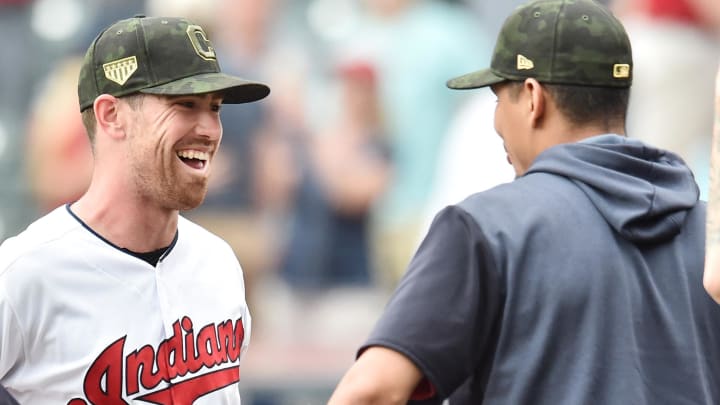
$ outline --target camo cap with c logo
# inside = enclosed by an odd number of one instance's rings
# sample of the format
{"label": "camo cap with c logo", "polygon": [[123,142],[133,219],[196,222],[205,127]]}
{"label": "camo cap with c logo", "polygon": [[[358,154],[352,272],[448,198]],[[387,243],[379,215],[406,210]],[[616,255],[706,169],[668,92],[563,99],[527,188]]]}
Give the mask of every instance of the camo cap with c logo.
{"label": "camo cap with c logo", "polygon": [[483,87],[508,80],[521,81],[527,78],[533,78],[545,83],[604,87],[630,87],[632,80],[632,54],[630,42],[623,26],[608,9],[592,0],[540,0],[530,2],[517,8],[506,20],[497,38],[490,68],[460,76],[448,81],[447,86],[453,89],[470,89]]}
{"label": "camo cap with c logo", "polygon": [[213,46],[200,26],[182,18],[136,16],[115,23],[99,34],[87,51],[79,77],[78,90],[81,111],[91,107],[96,97],[102,94],[108,94],[119,97],[139,92],[162,95],[182,95],[221,92],[223,96],[223,103],[245,103],[259,100],[267,96],[271,89],[266,85],[222,73]]}

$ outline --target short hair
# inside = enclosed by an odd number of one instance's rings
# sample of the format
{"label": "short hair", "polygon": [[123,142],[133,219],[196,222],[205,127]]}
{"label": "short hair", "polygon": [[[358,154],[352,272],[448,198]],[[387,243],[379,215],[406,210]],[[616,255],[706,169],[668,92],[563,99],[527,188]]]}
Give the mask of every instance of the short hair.
{"label": "short hair", "polygon": [[603,128],[609,129],[616,126],[625,126],[630,93],[630,87],[601,87],[552,84],[544,85],[554,100],[558,108],[573,125],[596,124]]}
{"label": "short hair", "polygon": [[[94,151],[96,127],[96,120],[93,105],[81,112],[82,117],[82,121],[85,128],[93,150]],[[142,105],[144,97],[144,93],[135,93],[130,95],[121,97],[120,98],[128,104],[134,110],[138,110]]]}
{"label": "short hair", "polygon": [[84,126],[89,139],[91,145],[94,151],[95,137],[96,127],[96,123],[94,109],[92,106],[81,112],[82,120]]}
{"label": "short hair", "polygon": [[[618,125],[624,126],[629,102],[630,88],[626,87],[603,87],[541,83],[551,96],[559,110],[573,125],[578,126],[590,124],[595,124],[608,129]],[[509,95],[512,100],[516,101],[524,85],[524,81],[509,81]]]}

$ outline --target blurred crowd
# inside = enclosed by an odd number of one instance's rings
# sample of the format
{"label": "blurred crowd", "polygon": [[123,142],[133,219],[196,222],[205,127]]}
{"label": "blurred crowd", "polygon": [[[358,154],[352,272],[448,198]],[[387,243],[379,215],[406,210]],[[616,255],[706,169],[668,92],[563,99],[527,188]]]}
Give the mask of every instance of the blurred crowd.
{"label": "blurred crowd", "polygon": [[[354,359],[354,348],[361,343],[438,209],[514,177],[493,126],[494,96],[487,90],[455,93],[445,88],[446,79],[488,65],[493,43],[504,18],[520,0],[0,0],[0,131],[0,241],[22,230],[32,219],[83,194],[94,165],[77,106],[77,76],[83,52],[101,28],[118,19],[140,14],[188,17],[204,27],[214,45],[223,70],[269,84],[273,93],[262,103],[223,106],[224,135],[221,150],[213,165],[212,183],[204,205],[186,215],[226,239],[233,246],[245,272],[249,302],[254,316],[253,341],[243,370],[247,404],[313,403],[327,396],[342,372]],[[720,3],[716,0],[605,0],[627,27],[635,57],[635,75],[628,121],[628,135],[677,152],[689,163],[704,194],[707,188],[713,108],[713,85],[720,55]]]}

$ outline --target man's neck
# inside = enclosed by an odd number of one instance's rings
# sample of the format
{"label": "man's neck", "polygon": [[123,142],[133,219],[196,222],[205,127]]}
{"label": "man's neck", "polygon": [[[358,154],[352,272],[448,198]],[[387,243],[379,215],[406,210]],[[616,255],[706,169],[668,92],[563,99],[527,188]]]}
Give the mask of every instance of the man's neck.
{"label": "man's neck", "polygon": [[94,231],[117,246],[137,252],[146,252],[165,247],[171,244],[176,234],[179,214],[177,210],[162,209],[124,197],[113,199],[98,196],[92,189],[71,206],[71,210]]}

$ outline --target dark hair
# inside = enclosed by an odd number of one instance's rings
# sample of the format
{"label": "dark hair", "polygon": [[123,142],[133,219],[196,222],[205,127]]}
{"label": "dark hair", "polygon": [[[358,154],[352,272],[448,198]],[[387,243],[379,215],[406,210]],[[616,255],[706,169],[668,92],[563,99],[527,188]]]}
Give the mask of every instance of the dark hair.
{"label": "dark hair", "polygon": [[544,85],[553,98],[558,108],[568,119],[572,124],[579,125],[590,123],[597,123],[600,127],[608,129],[619,126],[624,127],[628,105],[630,92],[630,88],[596,87],[570,85],[548,84]]}
{"label": "dark hair", "polygon": [[96,127],[96,123],[94,109],[91,105],[91,107],[87,108],[81,112],[82,121],[91,144],[94,150],[95,137]]}
{"label": "dark hair", "polygon": [[[551,96],[558,108],[573,125],[597,124],[603,128],[609,129],[618,126],[624,127],[630,94],[630,88],[599,87],[541,83]],[[524,84],[522,81],[511,81],[510,86],[510,97],[516,100]]]}

